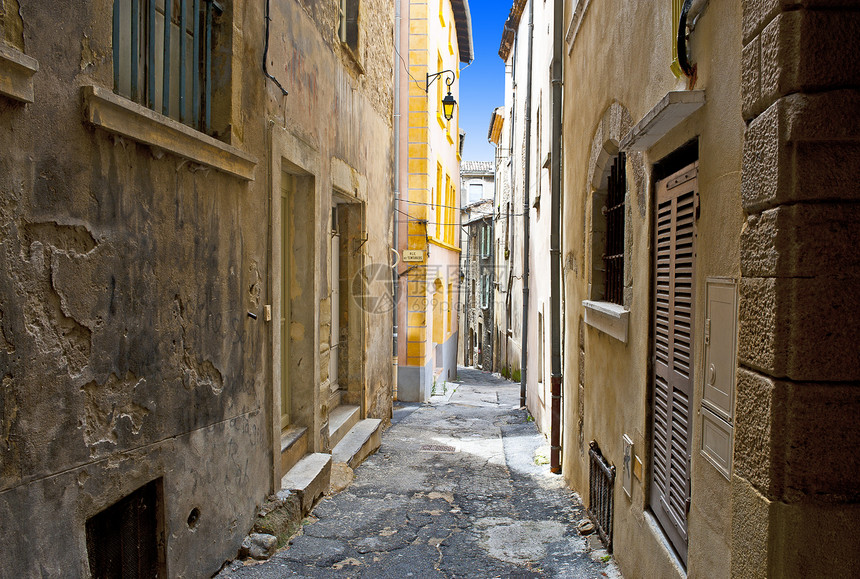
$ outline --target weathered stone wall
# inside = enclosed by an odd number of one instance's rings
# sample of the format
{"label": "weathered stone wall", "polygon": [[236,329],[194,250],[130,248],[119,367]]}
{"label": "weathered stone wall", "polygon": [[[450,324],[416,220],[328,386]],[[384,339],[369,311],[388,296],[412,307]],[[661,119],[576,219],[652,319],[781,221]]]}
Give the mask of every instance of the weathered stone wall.
{"label": "weathered stone wall", "polygon": [[[273,324],[266,324],[263,308],[277,299],[271,284],[279,255],[270,261],[274,218],[271,213],[272,125],[287,126],[323,158],[312,197],[314,255],[324,259],[331,194],[333,159],[341,159],[355,170],[353,194],[366,206],[364,226],[369,235],[361,250],[364,262],[386,264],[390,256],[391,82],[380,80],[393,59],[389,35],[375,33],[373,59],[386,55],[383,63],[367,63],[367,75],[343,66],[338,45],[326,41],[334,25],[298,18],[291,3],[274,3],[269,68],[291,92],[287,98],[260,71],[265,30],[264,3],[226,3],[225,75],[230,86],[215,86],[226,104],[214,112],[225,128],[221,138],[254,161],[250,181],[86,123],[81,86],[112,88],[111,1],[26,3],[4,0],[0,12],[7,44],[10,17],[20,13],[21,41],[11,44],[40,62],[34,78],[35,103],[26,105],[0,97],[0,421],[0,577],[87,577],[86,520],[150,481],[161,478],[168,576],[207,576],[234,555],[253,522],[256,506],[277,486],[275,449],[281,433],[273,427]],[[366,415],[388,418],[391,411],[390,316],[382,315],[366,328],[361,359]],[[366,9],[383,10],[364,19],[375,27],[393,26],[392,8],[368,1]],[[317,305],[327,297],[328,282],[312,265],[308,272]],[[336,1],[309,3],[328,15]],[[319,430],[326,426],[322,407],[316,407]],[[307,332],[318,352],[319,330]],[[380,79],[375,86],[365,80],[371,69]]]}
{"label": "weathered stone wall", "polygon": [[[20,10],[26,54],[39,60],[33,105],[0,101],[0,224],[0,315],[3,339],[0,354],[2,433],[0,487],[0,549],[4,576],[87,576],[85,520],[149,481],[163,479],[167,565],[171,576],[209,574],[234,553],[252,521],[254,509],[271,488],[266,423],[267,328],[245,312],[258,312],[266,299],[267,239],[257,225],[265,220],[265,166],[257,165],[256,180],[246,181],[94,128],[83,121],[82,84],[112,89],[110,1],[82,3],[26,3]],[[249,110],[263,106],[257,59],[252,49],[233,66],[233,88],[242,87],[241,105]],[[232,143],[264,160],[262,116],[235,115],[246,141]],[[258,30],[263,20],[259,10],[248,10],[232,19],[236,31]],[[201,511],[192,528],[187,518],[194,507]]]}
{"label": "weathered stone wall", "polygon": [[855,575],[860,567],[857,548],[858,461],[856,451],[860,436],[856,418],[860,409],[860,361],[857,350],[860,270],[857,254],[857,207],[860,158],[860,54],[858,2],[804,1],[800,2],[746,2],[743,11],[743,115],[747,123],[744,146],[742,201],[747,220],[740,247],[741,260],[738,413],[732,495],[735,506],[732,518],[732,577],[792,577]]}
{"label": "weathered stone wall", "polygon": [[[494,358],[493,329],[494,315],[493,305],[494,299],[494,286],[490,285],[489,308],[482,308],[483,275],[488,275],[495,284],[494,255],[492,250],[493,228],[491,219],[473,222],[465,226],[468,248],[462,255],[461,270],[464,276],[459,288],[464,297],[460,302],[464,305],[463,318],[463,330],[459,336],[460,346],[464,364],[480,365],[484,371],[494,371],[493,364]],[[490,250],[485,257],[481,251],[481,229],[486,225],[490,227]],[[492,210],[491,204],[477,206],[471,209],[480,215]],[[463,220],[467,220],[470,213],[463,211]],[[469,339],[474,334],[474,345]],[[478,354],[478,344],[482,345]],[[473,283],[475,290],[473,295],[472,291]],[[484,332],[482,337],[479,332]]]}

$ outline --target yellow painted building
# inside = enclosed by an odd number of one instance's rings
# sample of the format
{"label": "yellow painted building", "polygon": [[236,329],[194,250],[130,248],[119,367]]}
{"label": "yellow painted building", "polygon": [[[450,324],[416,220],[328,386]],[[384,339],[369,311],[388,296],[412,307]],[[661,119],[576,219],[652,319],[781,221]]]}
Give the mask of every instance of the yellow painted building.
{"label": "yellow painted building", "polygon": [[399,16],[398,51],[401,57],[396,81],[397,105],[395,112],[398,146],[397,250],[402,258],[397,267],[398,285],[397,322],[398,396],[399,400],[424,401],[432,394],[434,384],[455,378],[458,331],[457,296],[459,284],[459,180],[460,150],[459,107],[455,106],[449,120],[443,109],[443,100],[459,97],[459,62],[470,63],[473,57],[468,0],[399,0],[396,11]]}

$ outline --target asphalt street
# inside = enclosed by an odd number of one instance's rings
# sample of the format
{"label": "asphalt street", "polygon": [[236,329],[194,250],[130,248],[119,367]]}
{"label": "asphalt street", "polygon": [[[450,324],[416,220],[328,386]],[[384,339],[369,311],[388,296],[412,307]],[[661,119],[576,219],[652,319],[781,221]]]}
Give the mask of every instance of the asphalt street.
{"label": "asphalt street", "polygon": [[355,479],[346,490],[321,500],[291,544],[264,563],[235,562],[220,573],[219,578],[335,577],[366,578],[477,578],[524,577],[621,578],[609,555],[596,540],[578,536],[577,526],[585,517],[578,495],[566,489],[562,477],[549,473],[549,446],[524,409],[519,409],[519,385],[478,370],[460,367],[456,391],[439,389],[431,404],[396,404],[392,425],[383,435],[380,449],[355,470]]}

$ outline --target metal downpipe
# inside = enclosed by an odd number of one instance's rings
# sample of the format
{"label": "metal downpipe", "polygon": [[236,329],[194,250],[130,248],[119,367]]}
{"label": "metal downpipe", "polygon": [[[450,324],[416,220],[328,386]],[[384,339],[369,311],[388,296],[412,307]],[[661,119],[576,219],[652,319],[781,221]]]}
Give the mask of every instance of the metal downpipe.
{"label": "metal downpipe", "polygon": [[563,0],[554,0],[553,27],[553,53],[551,87],[552,110],[551,163],[550,173],[551,185],[551,222],[550,241],[551,269],[550,312],[551,347],[551,389],[550,468],[552,473],[561,473],[561,433],[562,387],[561,314],[561,251],[560,247],[561,213],[561,159],[563,64],[562,58],[563,32],[562,22],[563,16]]}

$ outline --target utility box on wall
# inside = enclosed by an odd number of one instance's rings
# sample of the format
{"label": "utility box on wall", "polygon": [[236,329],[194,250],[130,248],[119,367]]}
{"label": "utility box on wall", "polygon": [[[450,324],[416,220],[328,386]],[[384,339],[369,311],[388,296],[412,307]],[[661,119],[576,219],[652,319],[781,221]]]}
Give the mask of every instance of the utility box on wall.
{"label": "utility box on wall", "polygon": [[702,453],[725,477],[730,478],[733,435],[733,420],[737,351],[737,283],[735,279],[717,278],[707,278],[707,306],[704,337],[704,382],[701,408],[702,424]]}

